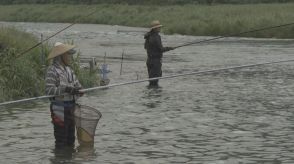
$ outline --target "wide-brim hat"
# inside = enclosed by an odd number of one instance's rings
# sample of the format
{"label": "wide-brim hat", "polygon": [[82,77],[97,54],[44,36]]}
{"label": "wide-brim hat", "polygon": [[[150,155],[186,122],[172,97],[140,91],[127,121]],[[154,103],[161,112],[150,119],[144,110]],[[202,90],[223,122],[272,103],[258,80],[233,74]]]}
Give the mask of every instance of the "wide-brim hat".
{"label": "wide-brim hat", "polygon": [[149,28],[153,29],[158,28],[163,26],[163,24],[162,26],[158,20],[155,20],[151,22],[151,27]]}
{"label": "wide-brim hat", "polygon": [[70,54],[73,54],[77,51],[73,50],[76,46],[75,45],[65,44],[58,42],[56,42],[52,50],[48,56],[47,60],[48,59],[51,59],[61,55],[67,52],[70,52]]}

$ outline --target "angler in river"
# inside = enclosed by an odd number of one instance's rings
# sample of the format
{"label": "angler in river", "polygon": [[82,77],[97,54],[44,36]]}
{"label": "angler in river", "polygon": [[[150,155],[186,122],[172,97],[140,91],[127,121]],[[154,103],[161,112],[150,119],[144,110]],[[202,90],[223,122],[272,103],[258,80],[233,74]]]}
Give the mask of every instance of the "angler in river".
{"label": "angler in river", "polygon": [[83,93],[79,91],[82,87],[79,81],[73,71],[69,66],[73,55],[76,51],[74,50],[75,46],[74,45],[64,44],[57,41],[54,46],[47,59],[53,59],[52,65],[48,68],[45,83],[46,81],[45,91],[47,95],[61,95],[50,98],[51,103],[50,108],[51,116],[54,129],[55,142],[56,148],[70,146],[74,146],[75,138],[75,127],[74,116],[75,102],[77,98],[83,94]]}
{"label": "angler in river", "polygon": [[[148,71],[149,78],[161,77],[162,75],[162,69],[161,71],[163,53],[175,49],[172,47],[164,47],[162,46],[161,37],[159,34],[160,31],[162,26],[158,20],[156,20],[151,22],[151,30],[145,34],[144,38],[145,40],[144,48],[146,49],[147,53],[147,61],[146,63]],[[152,87],[157,87],[158,85],[158,79],[154,80],[150,80],[149,82],[149,86]]]}

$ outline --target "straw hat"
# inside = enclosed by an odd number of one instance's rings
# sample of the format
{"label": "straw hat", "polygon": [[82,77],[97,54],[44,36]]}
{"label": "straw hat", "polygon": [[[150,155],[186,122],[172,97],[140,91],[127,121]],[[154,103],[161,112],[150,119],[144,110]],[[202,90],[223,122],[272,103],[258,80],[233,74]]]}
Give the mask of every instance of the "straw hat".
{"label": "straw hat", "polygon": [[72,49],[76,47],[75,45],[64,44],[59,42],[56,42],[52,50],[48,56],[47,60],[48,59],[51,59],[61,55],[69,51],[70,51],[70,54],[74,54],[76,51]]}
{"label": "straw hat", "polygon": [[151,29],[153,29],[158,28],[163,26],[163,24],[162,26],[158,20],[155,20],[151,22]]}

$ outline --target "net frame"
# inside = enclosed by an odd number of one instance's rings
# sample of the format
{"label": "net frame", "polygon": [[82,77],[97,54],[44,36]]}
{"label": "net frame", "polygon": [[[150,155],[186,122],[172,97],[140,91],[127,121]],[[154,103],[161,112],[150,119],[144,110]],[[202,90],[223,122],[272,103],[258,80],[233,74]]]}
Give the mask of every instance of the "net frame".
{"label": "net frame", "polygon": [[100,119],[101,119],[102,115],[100,111],[92,107],[84,105],[76,104],[74,114],[75,121],[77,133],[77,137],[80,144],[86,144],[93,143],[94,141],[94,139],[96,128]]}

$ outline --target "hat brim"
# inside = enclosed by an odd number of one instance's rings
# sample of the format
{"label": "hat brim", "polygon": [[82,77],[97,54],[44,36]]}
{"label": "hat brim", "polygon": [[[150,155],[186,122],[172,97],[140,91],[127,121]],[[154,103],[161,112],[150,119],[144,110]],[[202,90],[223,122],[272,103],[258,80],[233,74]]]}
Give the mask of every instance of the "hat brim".
{"label": "hat brim", "polygon": [[63,45],[55,46],[50,53],[47,58],[48,60],[54,58],[63,54],[69,51],[70,54],[74,54],[76,51],[72,49],[76,47],[75,45],[61,44]]}
{"label": "hat brim", "polygon": [[164,25],[158,25],[151,27],[151,29],[155,29],[163,26]]}

